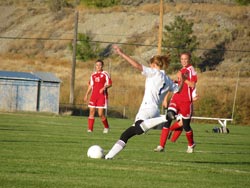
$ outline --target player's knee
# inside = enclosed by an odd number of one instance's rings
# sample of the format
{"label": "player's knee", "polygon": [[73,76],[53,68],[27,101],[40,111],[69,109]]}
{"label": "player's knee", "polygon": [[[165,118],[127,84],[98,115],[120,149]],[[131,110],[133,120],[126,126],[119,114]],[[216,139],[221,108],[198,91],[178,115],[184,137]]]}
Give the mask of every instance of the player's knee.
{"label": "player's knee", "polygon": [[135,122],[135,130],[137,135],[139,135],[143,133],[144,133],[144,132],[141,127],[140,125],[143,121],[144,120],[139,120]]}
{"label": "player's knee", "polygon": [[183,129],[187,132],[191,131],[191,128],[190,123],[191,119],[182,119],[183,123]]}
{"label": "player's knee", "polygon": [[101,121],[103,121],[107,119],[106,116],[100,116]]}
{"label": "player's knee", "polygon": [[172,110],[168,110],[166,115],[166,119],[169,121],[171,121],[175,119],[175,117],[176,113]]}

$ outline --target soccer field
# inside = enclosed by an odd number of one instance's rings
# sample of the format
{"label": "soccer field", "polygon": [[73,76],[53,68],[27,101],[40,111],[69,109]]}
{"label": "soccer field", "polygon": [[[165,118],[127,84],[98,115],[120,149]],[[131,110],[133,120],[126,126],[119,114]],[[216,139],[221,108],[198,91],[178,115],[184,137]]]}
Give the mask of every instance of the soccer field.
{"label": "soccer field", "polygon": [[231,133],[227,134],[211,133],[214,126],[220,126],[215,124],[191,124],[194,131],[194,137],[197,145],[193,154],[186,154],[187,141],[183,133],[176,143],[167,142],[166,152],[158,153],[152,152],[159,142],[160,130],[151,130],[146,134],[138,136],[130,139],[125,149],[112,160],[96,159],[89,159],[86,154],[88,149],[91,145],[98,144],[107,152],[117,140],[124,129],[131,125],[132,120],[109,118],[111,129],[109,134],[102,134],[103,126],[97,117],[93,133],[87,133],[87,117],[55,116],[42,114],[16,113],[1,113],[0,119],[0,188],[53,188],[89,188],[164,188],[168,187],[175,188],[191,187],[204,188],[210,187],[217,188],[241,188],[250,186],[250,126],[227,125]]}

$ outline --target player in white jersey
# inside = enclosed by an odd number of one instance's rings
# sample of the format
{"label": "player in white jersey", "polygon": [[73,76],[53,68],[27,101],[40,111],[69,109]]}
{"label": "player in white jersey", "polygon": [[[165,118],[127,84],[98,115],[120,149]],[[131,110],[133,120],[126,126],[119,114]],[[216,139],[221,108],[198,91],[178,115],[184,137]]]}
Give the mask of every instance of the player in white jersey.
{"label": "player in white jersey", "polygon": [[116,142],[108,153],[105,157],[105,159],[111,159],[119,153],[126,146],[128,139],[136,135],[139,135],[158,125],[167,121],[166,118],[160,115],[159,105],[161,104],[165,96],[168,91],[174,92],[175,93],[180,91],[179,87],[166,75],[164,70],[161,69],[169,64],[169,58],[166,56],[162,56],[158,55],[151,58],[149,63],[150,67],[147,67],[139,63],[124,53],[122,51],[118,46],[114,45],[113,48],[118,55],[119,55],[129,63],[135,68],[139,70],[146,78],[145,85],[145,90],[143,99],[139,110],[137,114],[135,119],[135,123],[127,129],[121,134],[120,139]]}

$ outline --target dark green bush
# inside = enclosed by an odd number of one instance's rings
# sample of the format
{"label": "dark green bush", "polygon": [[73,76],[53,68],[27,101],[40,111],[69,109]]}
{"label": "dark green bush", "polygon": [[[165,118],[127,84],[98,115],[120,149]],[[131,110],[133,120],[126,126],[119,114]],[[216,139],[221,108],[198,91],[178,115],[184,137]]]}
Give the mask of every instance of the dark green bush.
{"label": "dark green bush", "polygon": [[80,2],[82,2],[87,5],[90,6],[94,6],[100,8],[104,7],[108,7],[116,5],[121,1],[119,0],[83,0]]}
{"label": "dark green bush", "polygon": [[241,5],[249,5],[250,4],[250,0],[235,0],[236,2],[237,3]]}

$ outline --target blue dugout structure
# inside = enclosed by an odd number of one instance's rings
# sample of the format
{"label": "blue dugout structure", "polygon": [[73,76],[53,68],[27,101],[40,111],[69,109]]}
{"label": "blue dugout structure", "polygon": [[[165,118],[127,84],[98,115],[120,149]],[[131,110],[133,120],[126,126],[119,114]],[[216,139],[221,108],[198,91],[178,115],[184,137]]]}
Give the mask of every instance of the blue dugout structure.
{"label": "blue dugout structure", "polygon": [[32,73],[22,72],[0,71],[0,111],[27,111],[46,112],[59,113],[59,106],[60,86],[61,80],[54,76],[54,74],[45,72],[38,72]]}

